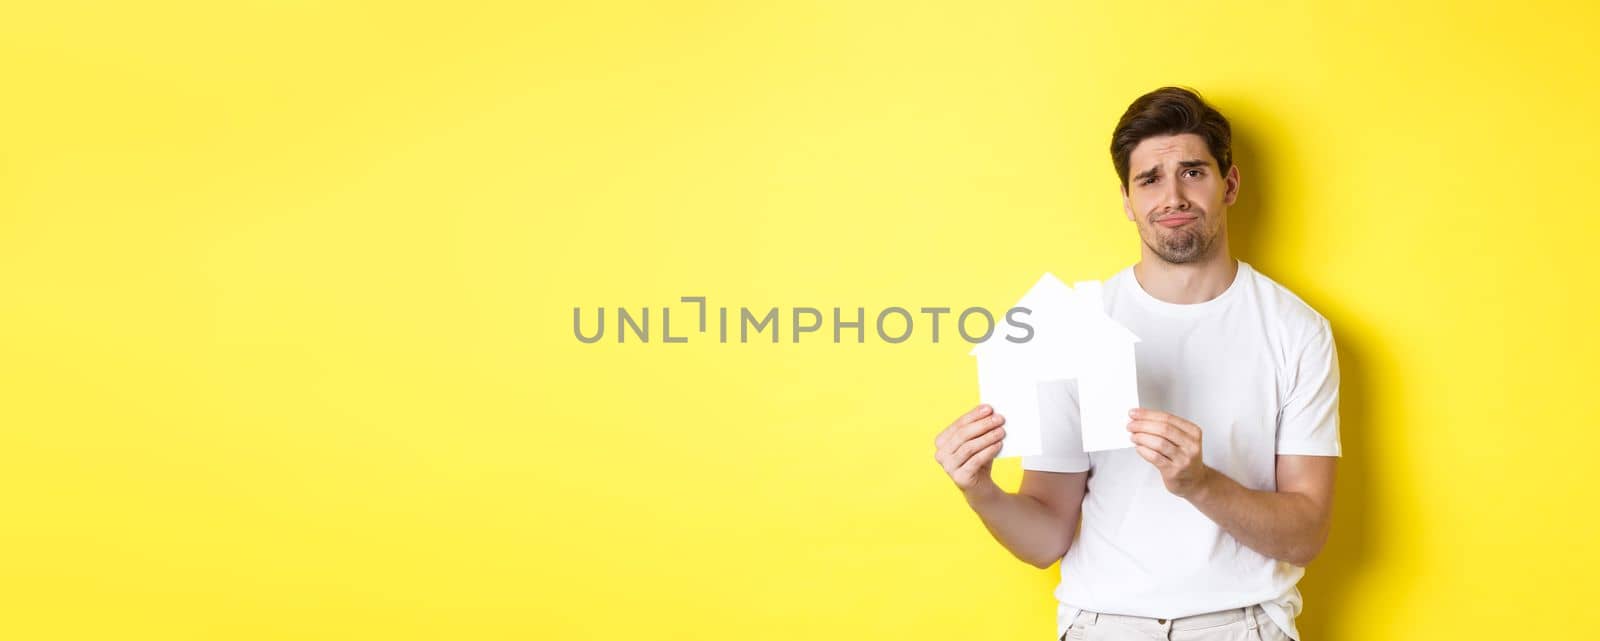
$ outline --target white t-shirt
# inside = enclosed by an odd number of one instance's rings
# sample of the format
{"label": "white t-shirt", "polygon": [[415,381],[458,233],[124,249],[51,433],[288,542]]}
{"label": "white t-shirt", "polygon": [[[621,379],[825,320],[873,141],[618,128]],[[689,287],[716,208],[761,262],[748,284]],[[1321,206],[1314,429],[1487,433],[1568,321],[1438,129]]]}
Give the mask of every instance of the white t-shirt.
{"label": "white t-shirt", "polygon": [[[1202,427],[1203,462],[1250,489],[1276,490],[1276,454],[1339,456],[1338,363],[1328,321],[1284,287],[1239,261],[1235,281],[1218,297],[1198,304],[1173,304],[1154,298],[1138,283],[1131,266],[1108,278],[1102,292],[1107,313],[1142,339],[1135,345],[1139,400],[1143,407],[1174,413]],[[1305,568],[1273,559],[1243,545],[1188,502],[1166,490],[1158,470],[1131,448],[1083,453],[1073,405],[1056,409],[1056,421],[1068,425],[1066,438],[1046,438],[1043,455],[1022,457],[1022,469],[1062,472],[1090,471],[1082,508],[1081,531],[1061,562],[1057,635],[1064,633],[1079,609],[1167,619],[1258,604],[1291,638],[1299,638],[1294,622],[1303,604],[1296,585]]]}

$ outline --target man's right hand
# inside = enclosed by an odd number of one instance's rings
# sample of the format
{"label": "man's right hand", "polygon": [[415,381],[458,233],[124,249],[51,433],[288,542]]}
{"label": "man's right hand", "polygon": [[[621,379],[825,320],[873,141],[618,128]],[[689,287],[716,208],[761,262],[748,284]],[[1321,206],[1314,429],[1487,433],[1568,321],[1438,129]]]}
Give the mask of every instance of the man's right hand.
{"label": "man's right hand", "polygon": [[1003,428],[1004,417],[995,413],[989,405],[981,404],[946,427],[936,438],[936,459],[958,488],[965,492],[984,483],[992,482],[990,475],[993,461],[1000,449],[1005,432]]}

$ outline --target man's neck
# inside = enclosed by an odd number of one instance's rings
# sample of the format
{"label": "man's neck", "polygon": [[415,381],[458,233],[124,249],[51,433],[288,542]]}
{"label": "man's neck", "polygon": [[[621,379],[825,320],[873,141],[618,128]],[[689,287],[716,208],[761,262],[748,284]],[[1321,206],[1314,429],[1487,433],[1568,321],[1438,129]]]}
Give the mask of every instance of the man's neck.
{"label": "man's neck", "polygon": [[1236,277],[1238,262],[1222,247],[1209,258],[1191,263],[1175,264],[1164,261],[1146,247],[1141,261],[1134,266],[1134,274],[1140,286],[1153,297],[1162,301],[1175,304],[1196,304],[1214,299],[1228,289]]}

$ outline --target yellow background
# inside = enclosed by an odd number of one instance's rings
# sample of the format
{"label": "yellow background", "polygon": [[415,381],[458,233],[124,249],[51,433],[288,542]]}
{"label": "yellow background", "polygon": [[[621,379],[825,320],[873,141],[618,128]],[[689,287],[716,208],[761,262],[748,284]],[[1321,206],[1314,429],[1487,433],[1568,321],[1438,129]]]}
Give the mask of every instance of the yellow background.
{"label": "yellow background", "polygon": [[[1122,217],[1107,145],[1114,120],[1136,95],[1165,84],[1193,85],[1234,121],[1244,194],[1233,215],[1237,253],[1331,318],[1344,370],[1344,445],[1334,537],[1303,583],[1307,640],[1587,636],[1596,572],[1596,281],[1597,11],[1579,4],[1286,6],[1281,3],[649,3],[576,6],[271,2],[102,4],[49,1],[0,9],[0,540],[0,636],[9,639],[1050,639],[1057,571],[1029,568],[993,542],[933,460],[932,436],[977,398],[965,342],[882,344],[783,343],[581,344],[571,334],[572,307],[675,305],[674,334],[691,327],[679,296],[706,295],[713,307],[1006,306],[1045,269],[1070,279],[1103,278],[1138,258],[1136,232]],[[1021,476],[1013,458],[996,465],[1005,488]]]}

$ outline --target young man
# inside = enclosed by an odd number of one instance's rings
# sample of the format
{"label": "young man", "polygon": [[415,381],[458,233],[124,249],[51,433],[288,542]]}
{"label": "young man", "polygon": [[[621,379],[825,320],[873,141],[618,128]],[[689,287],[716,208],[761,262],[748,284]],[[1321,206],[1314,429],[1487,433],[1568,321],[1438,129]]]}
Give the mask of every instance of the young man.
{"label": "young man", "polygon": [[1053,451],[1022,459],[1023,479],[1018,493],[1006,493],[991,480],[990,468],[1004,434],[1003,418],[982,404],[943,430],[935,440],[938,460],[996,540],[1021,559],[1044,569],[1061,560],[1057,635],[1064,639],[1299,639],[1294,621],[1303,604],[1296,584],[1328,536],[1339,439],[1337,358],[1328,321],[1289,291],[1229,254],[1226,211],[1237,199],[1241,178],[1231,159],[1229,123],[1192,91],[1168,86],[1140,97],[1128,108],[1114,131],[1111,150],[1121,183],[1124,208],[1142,240],[1141,260],[1110,277],[1102,291],[1107,312],[1142,339],[1135,349],[1142,409],[1131,410],[1127,427],[1131,448],[1095,452]]}

